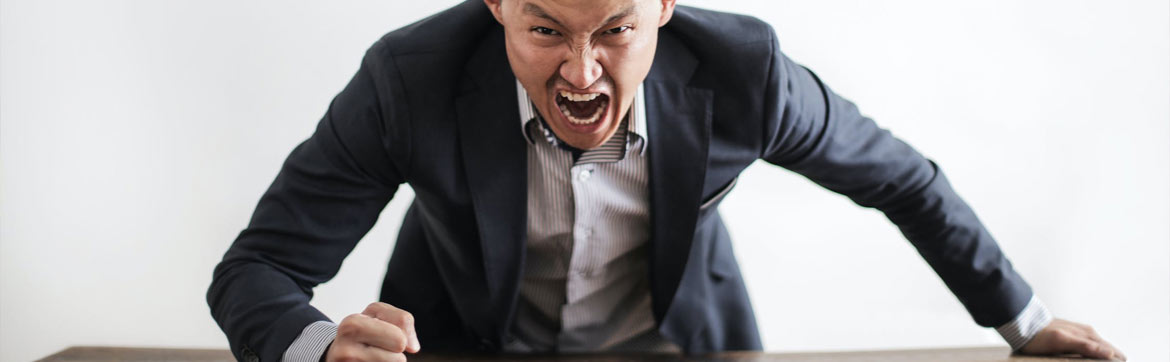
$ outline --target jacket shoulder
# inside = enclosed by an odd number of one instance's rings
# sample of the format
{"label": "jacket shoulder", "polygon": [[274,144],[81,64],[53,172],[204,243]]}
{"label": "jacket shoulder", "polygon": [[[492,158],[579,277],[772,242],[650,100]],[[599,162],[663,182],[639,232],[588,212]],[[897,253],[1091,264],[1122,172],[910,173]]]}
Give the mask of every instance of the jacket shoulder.
{"label": "jacket shoulder", "polygon": [[687,6],[676,6],[675,13],[663,30],[674,32],[678,36],[694,50],[701,54],[721,54],[727,56],[726,52],[756,45],[767,47],[775,40],[773,28],[767,23],[753,16],[729,13],[696,8]]}
{"label": "jacket shoulder", "polygon": [[482,1],[468,0],[457,5],[385,34],[366,51],[361,65],[368,69],[387,108],[395,108],[398,120],[407,118],[407,103],[418,105],[430,98],[438,99],[453,96],[459,89],[465,67],[478,50],[493,43],[492,35],[500,33],[500,26]]}
{"label": "jacket shoulder", "polygon": [[385,34],[370,48],[367,55],[382,58],[427,54],[439,56],[445,54],[456,57],[467,54],[478,46],[479,42],[488,29],[498,24],[482,1],[469,0],[455,6]]}

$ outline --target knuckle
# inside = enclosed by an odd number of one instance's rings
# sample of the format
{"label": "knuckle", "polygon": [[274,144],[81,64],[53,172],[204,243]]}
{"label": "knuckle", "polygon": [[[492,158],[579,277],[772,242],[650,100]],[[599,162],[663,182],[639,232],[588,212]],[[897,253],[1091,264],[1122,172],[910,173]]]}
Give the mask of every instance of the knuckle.
{"label": "knuckle", "polygon": [[400,321],[402,322],[404,326],[410,325],[414,325],[413,324],[415,320],[412,314],[408,312],[404,311],[401,312],[399,316]]}
{"label": "knuckle", "polygon": [[335,356],[335,361],[357,361],[361,359],[352,348],[346,348],[339,351]]}
{"label": "knuckle", "polygon": [[344,324],[351,324],[358,323],[359,318],[360,319],[364,317],[363,316],[359,314],[350,314],[343,318],[341,323]]}
{"label": "knuckle", "polygon": [[1082,341],[1076,343],[1077,348],[1083,351],[1090,352],[1094,352],[1098,350],[1096,343],[1091,342],[1087,341]]}
{"label": "knuckle", "polygon": [[338,336],[347,337],[351,337],[355,336],[359,334],[361,330],[361,326],[357,320],[362,317],[355,315],[351,315],[344,318],[338,326],[337,332]]}
{"label": "knuckle", "polygon": [[392,338],[389,346],[391,352],[398,353],[404,352],[406,348],[407,344],[404,336],[399,334],[395,336],[397,338]]}
{"label": "knuckle", "polygon": [[385,303],[378,302],[374,302],[367,305],[367,306],[363,311],[363,313],[372,315],[376,315],[377,312],[383,309],[384,308],[380,305]]}
{"label": "knuckle", "polygon": [[338,337],[345,338],[351,338],[357,335],[357,327],[352,324],[343,324],[339,325],[337,333]]}

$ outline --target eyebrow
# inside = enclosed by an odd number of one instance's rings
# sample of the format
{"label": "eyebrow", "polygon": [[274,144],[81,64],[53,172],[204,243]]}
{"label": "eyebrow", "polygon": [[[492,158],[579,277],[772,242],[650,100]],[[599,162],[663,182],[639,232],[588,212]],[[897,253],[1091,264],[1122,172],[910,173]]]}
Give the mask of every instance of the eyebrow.
{"label": "eyebrow", "polygon": [[[565,28],[563,24],[549,14],[537,5],[530,3],[525,3],[523,9],[524,13],[548,20],[560,27]],[[634,13],[636,9],[636,5],[631,5],[607,18],[603,24],[607,24],[625,17],[629,16]]]}

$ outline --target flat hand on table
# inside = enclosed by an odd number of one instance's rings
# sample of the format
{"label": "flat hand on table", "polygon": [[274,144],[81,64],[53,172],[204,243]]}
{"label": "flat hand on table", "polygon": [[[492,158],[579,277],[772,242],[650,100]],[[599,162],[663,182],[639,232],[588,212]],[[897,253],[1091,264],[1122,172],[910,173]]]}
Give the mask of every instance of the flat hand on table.
{"label": "flat hand on table", "polygon": [[1126,360],[1126,356],[1118,349],[1098,335],[1090,326],[1055,318],[1048,326],[1043,329],[1030,341],[1021,348],[1018,352],[1023,354],[1038,355],[1077,354],[1087,357],[1114,360]]}

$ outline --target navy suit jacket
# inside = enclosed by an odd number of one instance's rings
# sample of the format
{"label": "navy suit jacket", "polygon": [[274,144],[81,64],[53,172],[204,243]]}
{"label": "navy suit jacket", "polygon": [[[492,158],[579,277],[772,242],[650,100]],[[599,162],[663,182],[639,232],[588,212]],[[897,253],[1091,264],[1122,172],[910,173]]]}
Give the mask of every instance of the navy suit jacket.
{"label": "navy suit jacket", "polygon": [[[410,184],[416,196],[404,219],[381,289],[381,300],[414,313],[419,338],[431,350],[497,350],[506,343],[525,261],[526,199],[526,144],[519,129],[514,77],[506,57],[502,30],[481,1],[472,0],[385,35],[368,50],[355,77],[333,101],[314,134],[293,150],[274,182],[260,200],[251,221],[218,264],[206,300],[239,359],[277,360],[307,324],[328,318],[309,304],[313,287],[331,279],[401,184]],[[761,349],[753,311],[717,206],[744,169],[758,159],[792,170],[860,205],[880,209],[895,223],[981,326],[996,326],[1012,320],[1031,298],[1031,289],[1014,270],[970,208],[953,191],[937,166],[867,118],[851,103],[830,91],[814,74],[782,55],[772,27],[754,18],[680,6],[661,32],[653,66],[644,84],[649,137],[650,277],[654,317],[661,333],[688,353]]]}

